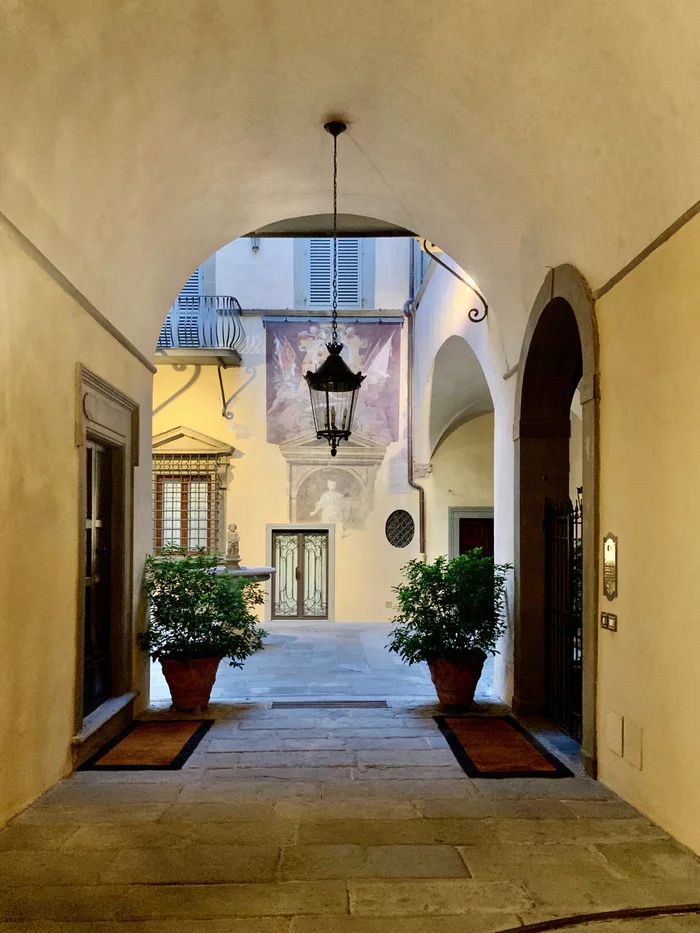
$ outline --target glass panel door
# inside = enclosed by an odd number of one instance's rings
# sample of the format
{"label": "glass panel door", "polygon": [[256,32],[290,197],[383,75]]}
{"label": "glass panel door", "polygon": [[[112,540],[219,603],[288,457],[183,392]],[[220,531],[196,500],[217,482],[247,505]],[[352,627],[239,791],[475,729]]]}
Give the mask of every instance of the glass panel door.
{"label": "glass panel door", "polygon": [[277,570],[273,578],[274,585],[273,618],[299,618],[299,535],[294,533],[273,532],[273,564]]}
{"label": "glass panel door", "polygon": [[328,556],[327,549],[328,537],[326,532],[301,534],[303,545],[303,572],[302,577],[303,617],[326,619],[328,614],[327,593]]}
{"label": "glass panel door", "polygon": [[273,618],[328,619],[328,533],[324,531],[293,531],[274,531],[272,537],[273,564],[277,570],[273,580]]}

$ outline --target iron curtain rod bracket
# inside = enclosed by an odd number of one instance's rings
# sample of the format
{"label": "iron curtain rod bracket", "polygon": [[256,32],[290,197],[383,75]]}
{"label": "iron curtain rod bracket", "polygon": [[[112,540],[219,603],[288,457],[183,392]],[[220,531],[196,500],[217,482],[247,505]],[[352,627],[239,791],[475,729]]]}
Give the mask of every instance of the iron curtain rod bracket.
{"label": "iron curtain rod bracket", "polygon": [[477,295],[483,304],[483,309],[471,308],[468,313],[469,320],[476,323],[482,321],[487,317],[489,308],[488,304],[484,295],[473,282],[468,281],[443,261],[429,249],[426,238],[422,238],[422,247],[429,256]]}

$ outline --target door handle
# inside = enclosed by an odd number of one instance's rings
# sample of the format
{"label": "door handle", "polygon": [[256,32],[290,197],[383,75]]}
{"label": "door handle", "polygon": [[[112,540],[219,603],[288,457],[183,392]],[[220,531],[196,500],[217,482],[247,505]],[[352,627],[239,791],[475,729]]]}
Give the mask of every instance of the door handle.
{"label": "door handle", "polygon": [[297,566],[295,570],[295,578],[298,583],[301,579],[301,570],[299,566]]}

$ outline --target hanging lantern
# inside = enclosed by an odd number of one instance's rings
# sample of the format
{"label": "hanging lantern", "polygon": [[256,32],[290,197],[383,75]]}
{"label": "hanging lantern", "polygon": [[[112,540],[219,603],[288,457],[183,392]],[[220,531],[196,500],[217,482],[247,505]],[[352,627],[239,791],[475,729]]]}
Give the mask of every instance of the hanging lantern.
{"label": "hanging lantern", "polygon": [[343,344],[339,342],[337,333],[338,277],[337,225],[337,137],[348,128],[342,121],[329,121],[324,127],[333,137],[333,225],[332,340],[326,345],[330,356],[313,372],[308,372],[305,376],[310,392],[313,417],[318,440],[326,438],[331,448],[331,455],[335,458],[340,440],[348,440],[351,434],[359,389],[365,377],[361,372],[353,373],[342,358]]}

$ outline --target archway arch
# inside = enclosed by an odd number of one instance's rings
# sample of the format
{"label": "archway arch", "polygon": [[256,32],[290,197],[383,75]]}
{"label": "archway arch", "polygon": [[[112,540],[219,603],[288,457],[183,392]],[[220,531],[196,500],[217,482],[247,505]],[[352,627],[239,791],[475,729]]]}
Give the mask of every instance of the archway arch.
{"label": "archway arch", "polygon": [[582,679],[582,760],[589,773],[595,773],[596,745],[596,683],[598,504],[598,430],[599,408],[598,347],[593,304],[585,279],[572,265],[561,265],[548,274],[535,300],[525,333],[516,393],[514,437],[515,445],[515,597],[514,630],[514,708],[521,713],[540,713],[546,710],[545,621],[545,539],[543,525],[545,498],[560,500],[569,498],[569,450],[571,401],[578,385],[581,399],[583,442],[583,506]]}

